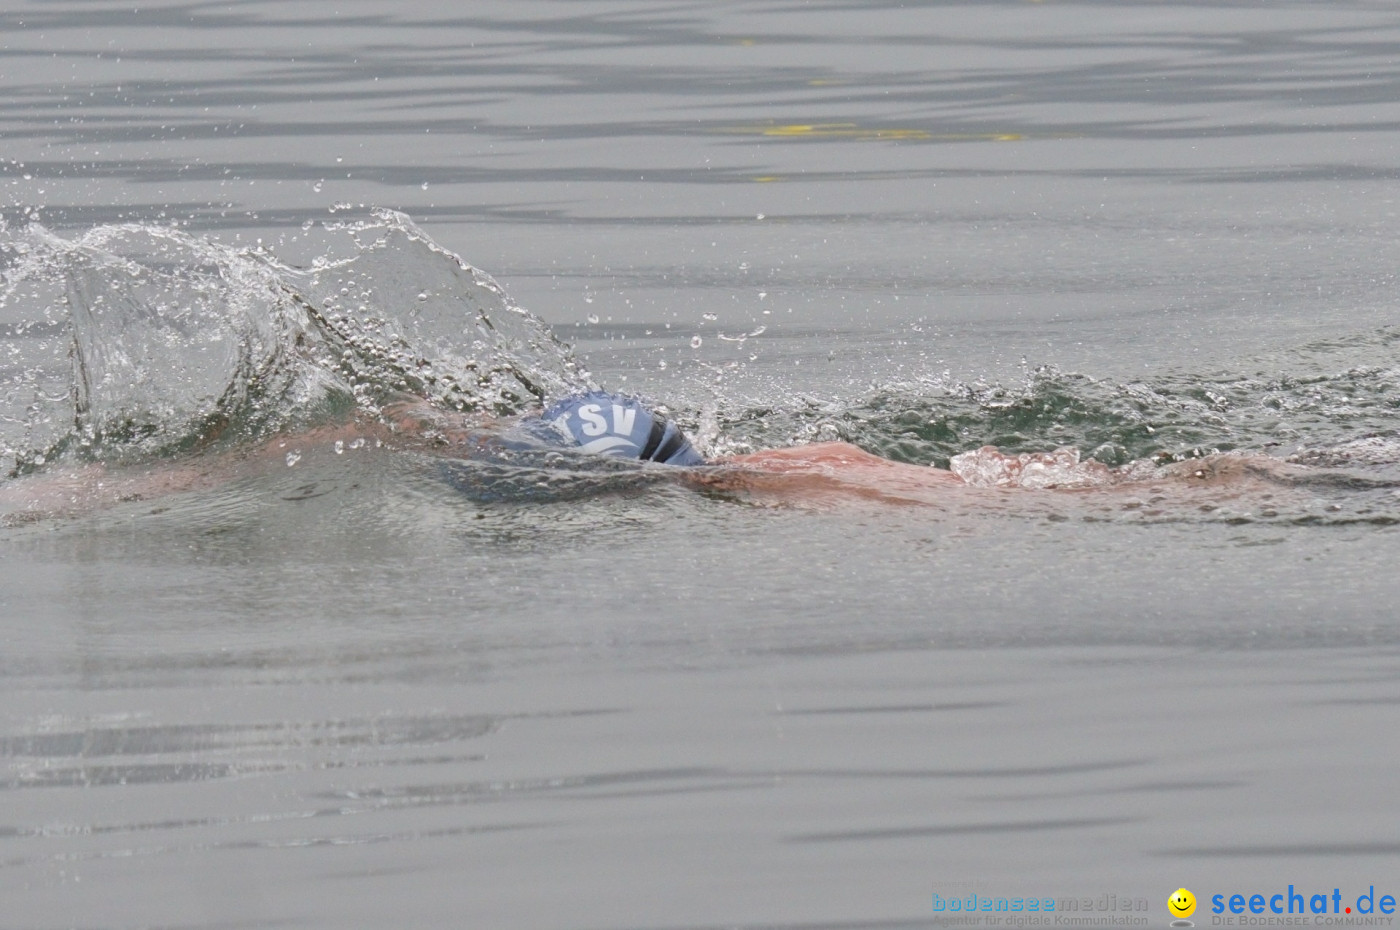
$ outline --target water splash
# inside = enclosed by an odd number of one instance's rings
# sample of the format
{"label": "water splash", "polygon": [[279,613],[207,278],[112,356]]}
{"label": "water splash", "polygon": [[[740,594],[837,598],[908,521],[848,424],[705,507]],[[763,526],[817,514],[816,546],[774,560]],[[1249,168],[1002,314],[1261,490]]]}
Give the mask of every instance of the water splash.
{"label": "water splash", "polygon": [[990,446],[953,456],[949,469],[971,487],[994,488],[1052,489],[1102,487],[1115,482],[1114,472],[1107,466],[1094,460],[1082,461],[1079,449],[1061,448],[1052,452],[1005,454]]}
{"label": "water splash", "polygon": [[588,384],[587,374],[541,321],[514,303],[494,279],[437,244],[402,214],[382,211],[369,220],[331,225],[329,230],[351,237],[355,252],[343,260],[319,259],[307,270],[279,267],[300,306],[315,326],[330,353],[321,360],[351,384],[361,402],[377,405],[395,391],[409,391],[449,409],[507,415]]}
{"label": "water splash", "polygon": [[340,240],[340,255],[324,254],[305,269],[287,266],[261,250],[239,249],[170,228],[136,225],[104,226],[67,240],[33,224],[15,231],[0,227],[0,473],[23,474],[58,458],[110,462],[165,455],[214,442],[243,442],[279,429],[341,416],[355,406],[372,412],[400,392],[413,392],[447,409],[508,414],[587,383],[587,375],[542,323],[509,300],[493,279],[435,243],[402,214],[385,212],[326,227],[326,235]]}
{"label": "water splash", "polygon": [[[967,450],[990,445],[1013,455],[1062,448],[1082,450],[1083,458],[1118,468],[1136,460],[1177,461],[1215,452],[1248,450],[1285,456],[1320,450],[1372,436],[1369,446],[1400,434],[1400,370],[1389,361],[1398,333],[1384,329],[1348,339],[1345,352],[1336,344],[1300,346],[1289,353],[1241,363],[1241,371],[1209,375],[1175,372],[1136,382],[1120,383],[1046,366],[1029,373],[1023,384],[964,383],[945,377],[882,385],[857,398],[801,398],[786,404],[720,404],[685,423],[707,439],[713,452],[733,453],[804,442],[842,440],[897,461],[946,467]],[[1360,449],[1337,453],[1354,459]],[[1390,452],[1370,449],[1372,457]]]}

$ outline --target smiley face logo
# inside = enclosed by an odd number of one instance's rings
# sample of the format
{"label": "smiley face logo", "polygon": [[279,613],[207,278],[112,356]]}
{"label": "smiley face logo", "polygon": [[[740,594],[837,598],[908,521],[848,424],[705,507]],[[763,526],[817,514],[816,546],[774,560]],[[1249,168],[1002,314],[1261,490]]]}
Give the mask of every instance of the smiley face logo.
{"label": "smiley face logo", "polygon": [[1189,917],[1194,912],[1196,905],[1196,900],[1193,893],[1181,886],[1168,899],[1168,908],[1171,915],[1177,918]]}

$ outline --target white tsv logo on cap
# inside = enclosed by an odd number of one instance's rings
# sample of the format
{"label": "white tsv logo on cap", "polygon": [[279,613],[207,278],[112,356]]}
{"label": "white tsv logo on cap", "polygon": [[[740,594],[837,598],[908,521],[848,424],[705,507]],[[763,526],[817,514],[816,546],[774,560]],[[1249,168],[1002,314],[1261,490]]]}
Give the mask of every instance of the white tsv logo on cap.
{"label": "white tsv logo on cap", "polygon": [[602,405],[594,403],[582,404],[578,409],[579,418],[583,420],[582,431],[587,436],[600,436],[610,431],[615,434],[630,436],[636,419],[636,409],[615,403],[611,405],[612,421],[611,431],[603,413]]}
{"label": "white tsv logo on cap", "polygon": [[[557,430],[577,440],[584,451],[595,454],[622,454],[637,455],[641,444],[631,436],[637,424],[638,409],[634,404],[608,403],[582,403],[563,413],[552,421]],[[571,421],[576,415],[577,421]]]}

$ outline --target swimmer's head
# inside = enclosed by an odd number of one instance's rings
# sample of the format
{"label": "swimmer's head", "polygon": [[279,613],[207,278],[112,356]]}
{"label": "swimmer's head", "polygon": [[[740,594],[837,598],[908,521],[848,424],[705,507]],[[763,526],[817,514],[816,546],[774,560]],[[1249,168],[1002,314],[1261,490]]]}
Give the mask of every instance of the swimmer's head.
{"label": "swimmer's head", "polygon": [[632,397],[605,392],[592,392],[568,397],[555,403],[544,411],[542,419],[566,439],[590,453],[652,461],[671,465],[692,466],[704,464],[704,460],[677,426]]}

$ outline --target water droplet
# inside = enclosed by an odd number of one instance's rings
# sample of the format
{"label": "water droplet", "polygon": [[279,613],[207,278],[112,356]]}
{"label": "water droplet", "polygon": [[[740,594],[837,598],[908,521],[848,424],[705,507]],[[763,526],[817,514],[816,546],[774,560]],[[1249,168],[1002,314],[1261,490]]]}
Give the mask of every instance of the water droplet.
{"label": "water droplet", "polygon": [[701,336],[695,334],[690,341],[690,345],[692,349],[697,349],[701,347],[703,341]]}
{"label": "water droplet", "polygon": [[324,183],[324,179],[321,179],[313,184],[313,191],[318,193],[322,191]]}
{"label": "water droplet", "polygon": [[419,292],[416,298],[420,301],[426,301],[430,295],[427,292]]}
{"label": "water droplet", "polygon": [[589,324],[593,324],[595,325],[599,323],[599,316],[595,314],[589,314],[586,319]]}
{"label": "water droplet", "polygon": [[425,181],[420,185],[420,189],[426,191],[429,187],[429,183]]}
{"label": "water droplet", "polygon": [[286,458],[286,465],[289,467],[294,467],[300,460],[302,456],[299,450],[297,451],[292,451],[287,453]]}
{"label": "water droplet", "polygon": [[345,446],[345,443],[341,440],[336,440],[334,443],[334,450],[337,455],[343,454]]}
{"label": "water droplet", "polygon": [[703,314],[702,313],[702,318],[707,321],[715,321],[717,318],[717,314],[708,312]]}

